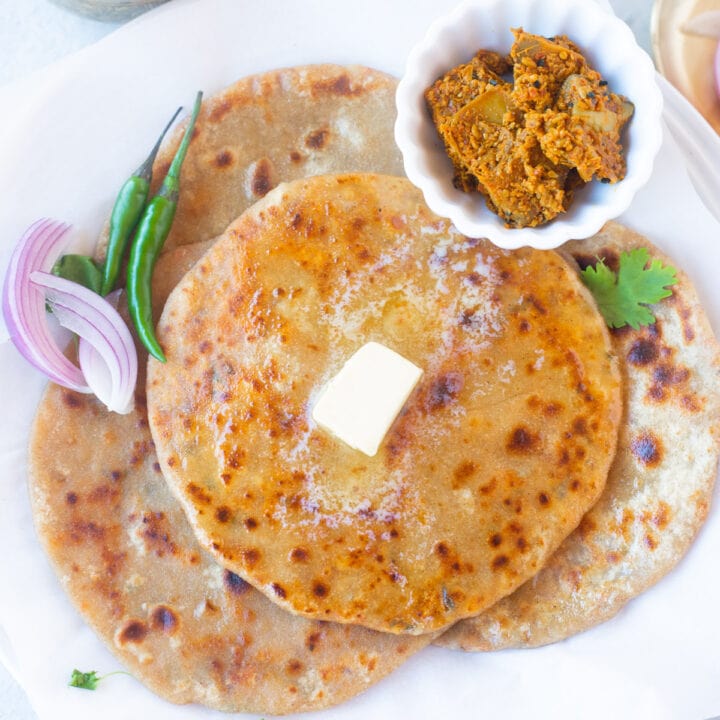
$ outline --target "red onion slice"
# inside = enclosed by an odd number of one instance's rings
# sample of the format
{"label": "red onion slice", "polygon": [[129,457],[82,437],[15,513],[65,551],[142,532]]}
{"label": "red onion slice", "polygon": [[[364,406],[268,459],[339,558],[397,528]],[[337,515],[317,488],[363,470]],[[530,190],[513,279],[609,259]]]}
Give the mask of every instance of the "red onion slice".
{"label": "red onion slice", "polygon": [[[2,292],[2,310],[10,338],[25,359],[59,385],[84,393],[94,392],[110,411],[125,413],[132,410],[138,365],[136,349],[129,329],[113,305],[105,299],[80,284],[51,275],[51,269],[68,244],[68,225],[43,218],[27,228],[11,257]],[[53,305],[54,315],[58,323],[80,335],[79,352],[80,368],[73,364],[63,353],[50,332],[46,310],[46,301]]]}
{"label": "red onion slice", "polygon": [[[43,271],[35,271],[30,274],[30,282],[44,290],[45,297],[53,309],[53,313],[61,325],[75,333],[93,349],[83,347],[81,366],[85,365],[89,372],[85,377],[93,391],[107,406],[109,410],[120,413],[130,412],[133,408],[138,365],[136,351],[132,336],[126,324],[115,308],[104,298],[81,285]],[[106,367],[106,373],[100,374],[98,367],[98,358],[95,354],[101,358]],[[94,381],[98,381],[98,387],[93,387]],[[108,374],[110,379],[109,387],[106,379]]]}
{"label": "red onion slice", "polygon": [[38,270],[49,272],[68,242],[67,233],[71,226],[51,220],[43,219],[36,222],[26,230],[11,257],[3,288],[2,306],[4,319],[12,341],[25,359],[59,385],[84,393],[91,392],[80,369],[67,359],[51,335],[47,323],[44,292],[30,283],[29,277],[32,272]]}
{"label": "red onion slice", "polygon": [[[97,349],[85,339],[81,337],[78,344],[78,360],[83,373],[98,399],[107,406],[111,406],[113,384],[110,370]],[[116,290],[105,296],[105,300],[111,304],[113,308],[117,309],[119,300],[122,290]]]}

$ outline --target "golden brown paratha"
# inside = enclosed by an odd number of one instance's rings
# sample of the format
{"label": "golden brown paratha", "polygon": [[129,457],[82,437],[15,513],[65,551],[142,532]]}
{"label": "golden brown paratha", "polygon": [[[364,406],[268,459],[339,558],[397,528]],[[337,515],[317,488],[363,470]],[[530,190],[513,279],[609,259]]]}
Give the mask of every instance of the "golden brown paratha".
{"label": "golden brown paratha", "polygon": [[[181,192],[175,221],[165,248],[206,240],[218,235],[247,208],[281,182],[324,173],[357,172],[402,173],[402,159],[394,141],[393,128],[396,114],[394,96],[397,82],[393,77],[366,67],[323,64],[277,70],[247,77],[205,100],[182,171]],[[154,166],[154,187],[158,186],[167,170],[184,131],[184,122],[162,147]]]}
{"label": "golden brown paratha", "polygon": [[[611,332],[614,351],[623,362],[625,408],[618,449],[605,490],[599,501],[536,577],[482,615],[459,623],[437,640],[437,644],[471,651],[536,646],[558,641],[613,617],[629,601],[668,573],[686,553],[708,512],[720,454],[720,350],[689,277],[680,271],[672,296],[652,308],[658,322],[637,331],[627,327]],[[643,246],[664,263],[676,266],[645,238],[616,223],[609,223],[599,234],[588,240],[568,243],[562,251],[583,267],[603,256],[611,266],[616,266],[620,253]]]}
{"label": "golden brown paratha", "polygon": [[[274,191],[235,222],[171,294],[157,329],[169,362],[150,362],[148,384],[149,417],[163,472],[181,501],[204,548],[275,601],[295,613],[395,632],[425,633],[485,609],[535,573],[601,493],[615,446],[620,407],[620,380],[604,323],[572,269],[557,254],[526,249],[509,254],[484,241],[466,239],[426,208],[418,191],[406,179],[369,175],[347,175],[296,181]],[[373,459],[318,430],[311,418],[312,400],[352,353],[371,339],[387,345],[423,369],[425,375]]]}
{"label": "golden brown paratha", "polygon": [[[232,572],[223,570],[199,547],[183,513],[163,480],[148,427],[141,379],[135,411],[128,415],[110,414],[93,398],[50,385],[37,412],[30,445],[30,487],[36,528],[62,584],[75,606],[117,657],[139,679],[159,695],[175,703],[198,702],[224,711],[281,714],[331,706],[363,691],[429,642],[430,637],[402,638],[351,626],[311,621],[284,612]],[[156,301],[163,301],[163,287],[171,287],[203,249],[201,244],[166,253],[157,265]]]}

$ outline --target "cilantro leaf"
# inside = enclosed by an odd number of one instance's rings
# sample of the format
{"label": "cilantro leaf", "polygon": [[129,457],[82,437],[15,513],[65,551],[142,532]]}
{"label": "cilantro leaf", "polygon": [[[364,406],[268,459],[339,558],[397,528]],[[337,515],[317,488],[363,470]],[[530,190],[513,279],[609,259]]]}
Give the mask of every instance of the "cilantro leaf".
{"label": "cilantro leaf", "polygon": [[108,673],[102,676],[98,676],[97,671],[84,672],[74,669],[72,672],[69,686],[93,691],[96,689],[99,682],[112,675],[121,674],[130,675],[126,671],[120,670]]}
{"label": "cilantro leaf", "polygon": [[589,266],[581,272],[581,278],[594,296],[599,308],[609,327],[617,328],[629,325],[634,329],[655,323],[655,317],[647,306],[673,294],[669,287],[677,282],[676,269],[670,266],[663,266],[660,260],[653,259],[648,266],[649,252],[646,248],[636,248],[628,252],[621,252],[617,274],[605,265],[604,259],[599,259],[595,266]]}
{"label": "cilantro leaf", "polygon": [[99,678],[96,671],[84,672],[74,669],[72,672],[71,679],[68,686],[91,690],[95,690],[99,681],[103,678]]}

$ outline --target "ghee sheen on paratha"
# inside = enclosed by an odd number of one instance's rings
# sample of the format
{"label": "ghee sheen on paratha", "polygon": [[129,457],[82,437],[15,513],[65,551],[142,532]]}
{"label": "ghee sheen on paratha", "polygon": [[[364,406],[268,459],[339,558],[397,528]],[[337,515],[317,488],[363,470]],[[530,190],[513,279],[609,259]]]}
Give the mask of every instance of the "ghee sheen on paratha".
{"label": "ghee sheen on paratha", "polygon": [[[555,253],[524,249],[510,254],[484,241],[467,239],[427,209],[419,192],[407,180],[375,175],[322,176],[281,186],[238,219],[170,295],[157,330],[169,362],[148,365],[148,415],[164,475],[180,499],[202,545],[221,562],[291,612],[393,632],[425,633],[484,610],[534,574],[600,495],[614,453],[620,409],[620,379],[603,321],[573,270]],[[352,354],[368,340],[383,343],[424,369],[423,377],[375,456],[369,458],[317,428],[310,415],[314,397]]]}
{"label": "ghee sheen on paratha", "polygon": [[[37,412],[30,445],[30,487],[35,525],[62,585],[81,614],[125,666],[157,694],[174,703],[199,703],[225,711],[281,714],[326,707],[350,698],[375,683],[428,643],[431,637],[396,637],[353,626],[317,622],[287,614],[236,575],[219,567],[198,545],[182,511],[162,477],[148,427],[141,378],[135,411],[128,415],[109,413],[92,397],[49,385]],[[173,250],[157,262],[155,300],[161,304],[165,293],[208,245],[198,244]]]}
{"label": "ghee sheen on paratha", "polygon": [[[468,650],[492,650],[513,647],[531,647],[558,641],[613,617],[627,602],[657,582],[677,564],[689,548],[706,517],[717,472],[720,449],[720,350],[689,277],[678,271],[679,282],[672,287],[673,295],[651,308],[658,322],[638,330],[627,327],[612,331],[612,343],[623,367],[625,406],[617,453],[604,493],[574,533],[561,546],[536,577],[482,615],[459,623],[438,639],[437,644]],[[678,267],[641,235],[611,222],[592,239],[565,244],[562,252],[584,267],[602,257],[614,268],[621,253],[640,247],[649,248],[651,258]]]}
{"label": "ghee sheen on paratha", "polygon": [[[366,67],[322,64],[276,70],[244,78],[218,93],[205,99],[183,167],[179,201],[175,221],[165,244],[166,248],[210,239],[222,233],[230,222],[279,183],[313,175],[343,172],[372,172],[402,175],[402,160],[393,136],[396,78]],[[159,185],[167,171],[184,131],[184,122],[162,146],[154,166],[154,188]]]}

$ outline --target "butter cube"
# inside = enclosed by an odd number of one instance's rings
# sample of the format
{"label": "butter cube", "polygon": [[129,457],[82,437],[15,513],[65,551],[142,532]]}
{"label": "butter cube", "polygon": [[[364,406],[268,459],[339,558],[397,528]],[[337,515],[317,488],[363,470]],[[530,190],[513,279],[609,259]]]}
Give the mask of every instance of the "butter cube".
{"label": "butter cube", "polygon": [[335,377],[330,380],[322,391],[312,411],[312,417],[319,426],[347,444],[371,457],[375,455],[388,430],[401,410],[423,373],[421,369],[394,351],[377,342],[369,342],[354,353],[347,361]]}

